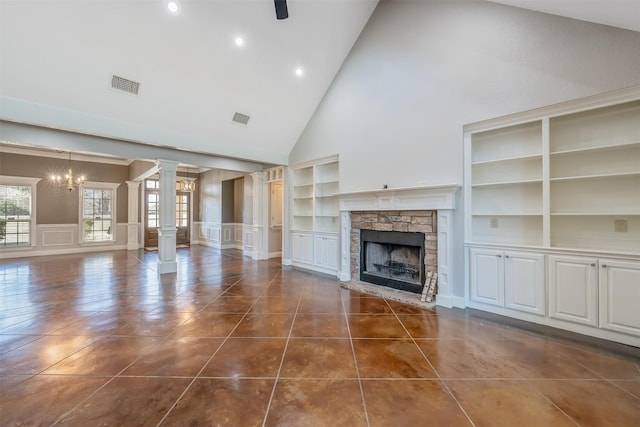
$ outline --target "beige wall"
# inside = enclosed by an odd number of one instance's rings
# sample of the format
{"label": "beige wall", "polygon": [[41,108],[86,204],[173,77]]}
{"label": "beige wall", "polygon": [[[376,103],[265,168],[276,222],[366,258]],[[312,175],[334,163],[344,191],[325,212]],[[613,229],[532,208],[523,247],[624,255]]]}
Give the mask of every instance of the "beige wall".
{"label": "beige wall", "polygon": [[129,165],[129,180],[134,180],[143,174],[156,166],[155,162],[136,160]]}
{"label": "beige wall", "polygon": [[[70,192],[65,189],[52,186],[48,178],[53,172],[64,173],[70,165],[67,160],[0,152],[0,174],[7,176],[32,177],[43,178],[37,185],[36,213],[37,224],[73,224],[79,222],[79,203],[77,190]],[[125,224],[128,220],[128,190],[125,182],[129,177],[129,166],[78,161],[74,161],[72,156],[71,167],[75,173],[86,175],[87,180],[95,182],[121,183],[117,190],[117,203],[116,222]]]}

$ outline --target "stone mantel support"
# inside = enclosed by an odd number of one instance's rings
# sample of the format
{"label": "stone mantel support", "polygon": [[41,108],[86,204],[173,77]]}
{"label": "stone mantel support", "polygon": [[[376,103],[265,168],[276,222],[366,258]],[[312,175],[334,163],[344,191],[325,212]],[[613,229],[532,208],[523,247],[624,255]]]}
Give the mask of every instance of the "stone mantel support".
{"label": "stone mantel support", "polygon": [[452,264],[453,254],[453,224],[452,217],[455,206],[455,196],[460,186],[453,184],[443,185],[358,191],[338,193],[341,224],[340,266],[339,279],[346,282],[351,280],[350,250],[351,240],[351,232],[350,211],[383,211],[396,210],[400,211],[421,210],[437,210],[438,250],[438,293],[435,304],[447,307],[453,307],[453,293],[451,287]]}

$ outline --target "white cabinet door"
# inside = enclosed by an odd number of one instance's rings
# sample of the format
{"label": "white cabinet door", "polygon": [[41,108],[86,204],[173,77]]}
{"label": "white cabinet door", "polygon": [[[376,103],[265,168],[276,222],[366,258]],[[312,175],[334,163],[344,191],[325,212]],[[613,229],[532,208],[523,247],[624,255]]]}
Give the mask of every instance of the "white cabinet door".
{"label": "white cabinet door", "polygon": [[600,327],[616,331],[640,336],[640,262],[601,259],[599,268],[600,314]]}
{"label": "white cabinet door", "polygon": [[308,264],[312,264],[313,260],[313,243],[311,234],[299,233],[292,233],[292,260],[296,262]]}
{"label": "white cabinet door", "polygon": [[504,260],[502,251],[487,249],[470,248],[470,269],[471,293],[470,298],[474,301],[500,306],[504,306]]}
{"label": "white cabinet door", "polygon": [[326,237],[321,235],[314,235],[314,264],[318,266],[323,267],[325,264],[326,251],[325,250],[325,241]]}
{"label": "white cabinet door", "polygon": [[554,256],[549,256],[549,315],[553,318],[575,322],[592,326],[598,326],[598,294],[597,259],[584,257]]}
{"label": "white cabinet door", "polygon": [[545,315],[545,301],[546,297],[545,292],[544,259],[544,255],[521,252],[506,252],[504,261],[505,269],[504,273],[505,291],[505,307],[541,315]]}
{"label": "white cabinet door", "polygon": [[326,260],[326,267],[333,270],[338,270],[338,262],[339,258],[338,249],[338,240],[337,236],[327,236],[325,241],[326,257],[325,262]]}
{"label": "white cabinet door", "polygon": [[323,235],[314,235],[314,264],[319,267],[336,271],[338,267],[338,240],[336,236],[330,235],[331,236]]}

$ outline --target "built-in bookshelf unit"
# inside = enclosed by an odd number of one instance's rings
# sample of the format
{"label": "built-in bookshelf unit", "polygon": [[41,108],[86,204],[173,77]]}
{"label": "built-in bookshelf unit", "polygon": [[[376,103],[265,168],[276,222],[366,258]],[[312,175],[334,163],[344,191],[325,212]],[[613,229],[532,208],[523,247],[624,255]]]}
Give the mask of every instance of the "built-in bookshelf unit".
{"label": "built-in bookshelf unit", "polygon": [[472,240],[485,243],[519,244],[527,246],[538,246],[542,244],[542,197],[543,191],[542,168],[542,121],[535,121],[496,129],[471,135],[471,177],[472,221],[473,229]]}
{"label": "built-in bookshelf unit", "polygon": [[301,167],[293,167],[293,193],[292,202],[293,230],[304,231],[338,232],[339,228],[338,220],[339,215],[337,195],[339,182],[338,160],[333,159],[327,160]]}
{"label": "built-in bookshelf unit", "polygon": [[[640,346],[640,312],[625,301],[640,301],[640,86],[629,89],[503,117],[465,126],[465,245],[467,249],[467,296],[469,306],[601,337]],[[513,270],[512,261],[516,254],[532,266],[532,272],[544,267],[546,272],[535,286],[540,292],[517,287],[521,280],[507,280],[503,275]],[[508,295],[524,299],[523,303],[507,305]],[[528,313],[518,311],[518,307],[536,307]],[[540,302],[540,295],[547,295],[547,300]],[[584,307],[576,301],[585,301]]]}
{"label": "built-in bookshelf unit", "polygon": [[292,249],[292,263],[297,266],[331,274],[337,274],[338,264],[339,205],[336,194],[339,190],[339,165],[337,157],[331,157],[292,167],[292,194],[291,211],[292,225],[291,229]]}

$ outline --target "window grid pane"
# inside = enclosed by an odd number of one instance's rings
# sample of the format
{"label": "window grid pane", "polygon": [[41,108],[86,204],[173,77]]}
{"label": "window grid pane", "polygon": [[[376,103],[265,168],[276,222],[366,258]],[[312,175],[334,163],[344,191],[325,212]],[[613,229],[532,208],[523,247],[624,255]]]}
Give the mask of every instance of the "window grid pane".
{"label": "window grid pane", "polygon": [[7,185],[0,185],[0,246],[4,247],[11,246],[28,246],[30,243],[31,219],[31,186]]}
{"label": "window grid pane", "polygon": [[176,227],[188,227],[188,196],[183,194],[177,194],[176,197]]}
{"label": "window grid pane", "polygon": [[84,241],[104,241],[113,240],[112,225],[113,225],[112,208],[112,204],[113,190],[106,190],[85,188],[83,194],[83,215]]}

